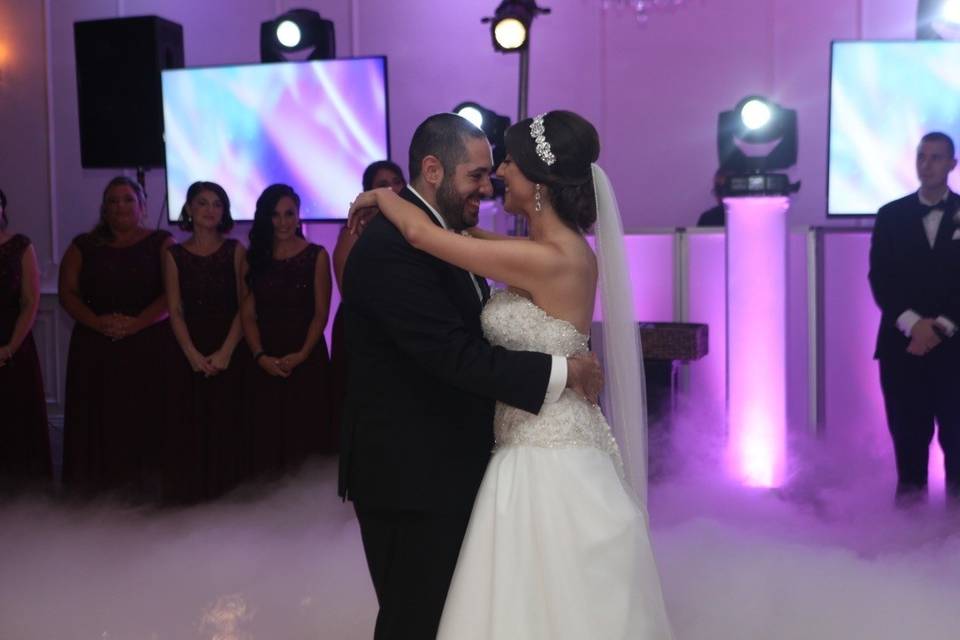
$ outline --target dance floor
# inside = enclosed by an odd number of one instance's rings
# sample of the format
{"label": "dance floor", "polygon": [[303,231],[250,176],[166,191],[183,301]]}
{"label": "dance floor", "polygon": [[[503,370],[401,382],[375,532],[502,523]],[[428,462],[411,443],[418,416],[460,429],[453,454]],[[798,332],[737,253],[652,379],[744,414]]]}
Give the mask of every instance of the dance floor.
{"label": "dance floor", "polygon": [[[7,640],[229,640],[370,639],[376,609],[352,509],[335,498],[335,464],[326,460],[281,486],[245,491],[215,504],[174,511],[136,510],[106,503],[77,509],[34,499],[0,507],[0,638]],[[820,461],[794,476],[790,487],[776,491],[739,488],[691,462],[675,466],[674,473],[651,489],[650,505],[654,542],[669,611],[678,640],[760,640],[956,638],[960,623],[960,513],[944,505],[942,492],[934,492],[928,504],[905,512],[891,508],[889,465],[851,469]]]}

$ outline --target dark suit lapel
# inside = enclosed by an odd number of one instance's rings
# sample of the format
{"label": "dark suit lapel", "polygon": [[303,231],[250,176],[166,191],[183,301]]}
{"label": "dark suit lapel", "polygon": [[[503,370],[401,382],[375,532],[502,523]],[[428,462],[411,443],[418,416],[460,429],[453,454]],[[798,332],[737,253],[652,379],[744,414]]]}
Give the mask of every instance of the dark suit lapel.
{"label": "dark suit lapel", "polygon": [[935,250],[942,250],[948,248],[953,241],[952,236],[957,227],[954,217],[957,211],[957,200],[952,193],[945,204],[943,215],[939,225],[934,247]]}
{"label": "dark suit lapel", "polygon": [[489,300],[490,296],[490,288],[488,283],[486,279],[480,276],[474,275],[474,277],[478,283],[482,295],[482,299],[484,304]]}
{"label": "dark suit lapel", "polygon": [[[489,287],[486,280],[454,265],[444,262],[449,268],[457,272],[459,276],[457,280],[463,283],[464,287],[470,286],[470,295],[482,307],[486,302],[489,297]],[[399,194],[402,198],[415,205],[419,208],[438,226],[443,227],[427,206],[425,202],[408,188],[404,187]],[[475,281],[480,291],[482,300],[477,300],[477,290],[472,286],[471,279]]]}
{"label": "dark suit lapel", "polygon": [[922,257],[931,255],[932,248],[928,237],[924,220],[926,210],[920,201],[918,196],[914,193],[912,207],[907,213],[910,220],[905,220],[904,231],[907,235],[905,239],[911,242],[915,245],[915,249],[910,250],[916,255]]}
{"label": "dark suit lapel", "polygon": [[432,221],[438,226],[443,226],[436,219],[430,211],[426,204],[408,188],[404,187],[399,194],[400,197],[415,205],[423,211],[428,217]]}

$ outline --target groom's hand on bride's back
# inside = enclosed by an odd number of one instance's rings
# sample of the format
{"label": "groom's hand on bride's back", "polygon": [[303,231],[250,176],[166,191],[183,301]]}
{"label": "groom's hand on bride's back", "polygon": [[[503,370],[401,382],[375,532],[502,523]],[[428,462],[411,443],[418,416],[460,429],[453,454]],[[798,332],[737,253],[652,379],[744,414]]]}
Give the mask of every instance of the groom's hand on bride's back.
{"label": "groom's hand on bride's back", "polygon": [[602,368],[598,359],[591,351],[587,353],[575,355],[567,358],[567,387],[579,394],[593,404],[597,404],[604,383]]}

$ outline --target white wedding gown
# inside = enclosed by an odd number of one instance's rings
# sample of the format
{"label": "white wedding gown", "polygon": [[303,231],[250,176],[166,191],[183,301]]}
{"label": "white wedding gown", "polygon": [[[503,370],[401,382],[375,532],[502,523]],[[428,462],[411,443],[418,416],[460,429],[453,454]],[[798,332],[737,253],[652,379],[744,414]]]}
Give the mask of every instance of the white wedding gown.
{"label": "white wedding gown", "polygon": [[[545,405],[538,415],[497,403],[495,423],[496,448],[479,490],[446,602],[438,635],[439,640],[569,640],[669,639],[671,635],[648,533],[646,514],[625,487],[617,444],[602,413],[566,389],[557,403]],[[587,351],[587,338],[567,322],[551,317],[531,301],[509,291],[499,291],[489,300],[482,314],[483,329],[489,342],[514,350],[529,350],[564,356]]]}

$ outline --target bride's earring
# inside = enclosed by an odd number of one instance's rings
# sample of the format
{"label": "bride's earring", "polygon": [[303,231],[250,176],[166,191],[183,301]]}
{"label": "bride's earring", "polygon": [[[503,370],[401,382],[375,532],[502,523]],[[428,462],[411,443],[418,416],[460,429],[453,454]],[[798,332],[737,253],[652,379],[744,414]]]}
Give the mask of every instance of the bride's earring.
{"label": "bride's earring", "polygon": [[534,206],[536,212],[541,212],[542,208],[542,203],[541,184],[537,183],[535,187],[535,208]]}

